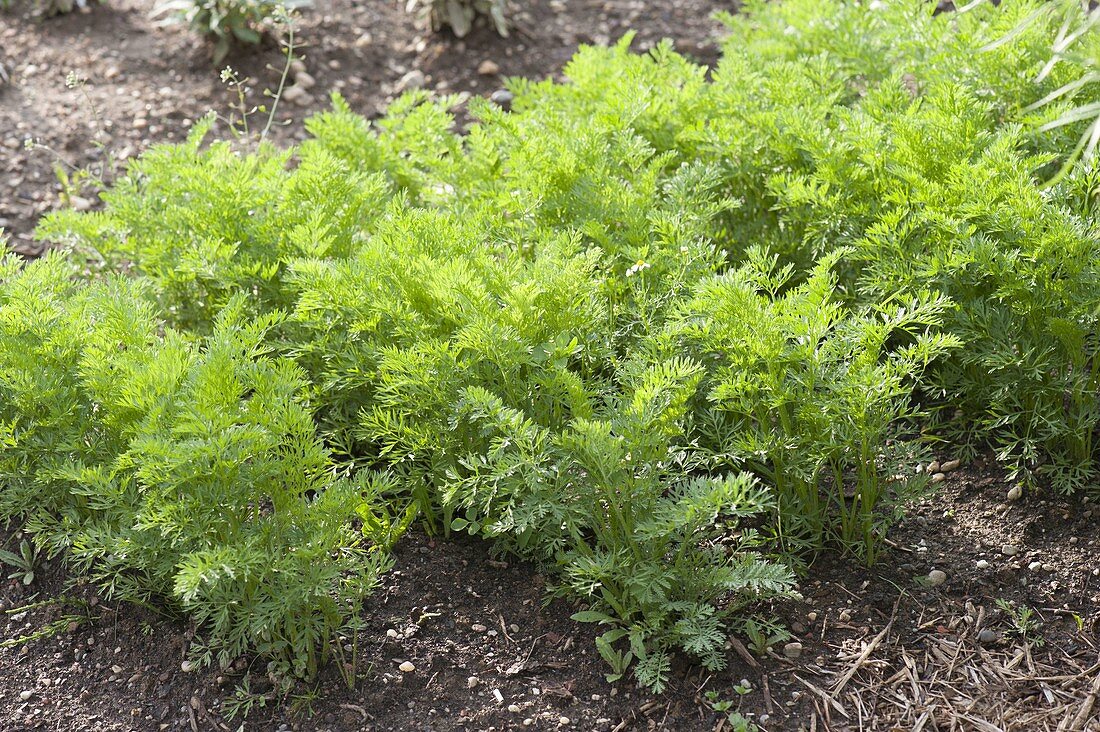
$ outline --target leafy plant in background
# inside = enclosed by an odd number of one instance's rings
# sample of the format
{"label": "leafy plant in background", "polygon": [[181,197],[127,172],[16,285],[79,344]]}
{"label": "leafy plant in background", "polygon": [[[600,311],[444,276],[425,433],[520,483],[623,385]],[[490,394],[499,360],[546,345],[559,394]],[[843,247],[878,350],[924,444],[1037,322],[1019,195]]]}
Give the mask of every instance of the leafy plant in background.
{"label": "leafy plant in background", "polygon": [[18,554],[5,550],[0,550],[0,561],[8,565],[15,570],[8,579],[18,579],[25,585],[30,585],[34,580],[38,556],[34,546],[28,539],[24,539],[20,542]]}
{"label": "leafy plant in background", "polygon": [[1100,35],[1095,31],[1100,18],[1100,9],[1078,0],[1061,0],[1056,2],[1044,4],[1037,8],[1010,32],[986,46],[983,50],[992,51],[1012,43],[1032,25],[1042,21],[1059,23],[1057,33],[1053,40],[1050,57],[1035,78],[1035,83],[1040,84],[1050,77],[1059,64],[1072,68],[1073,78],[1029,105],[1024,111],[1036,111],[1053,108],[1055,117],[1039,126],[1039,132],[1088,123],[1076,146],[1064,158],[1062,166],[1051,182],[1055,182],[1068,173],[1079,159],[1088,162],[1093,158],[1100,136],[1100,102],[1086,100],[1083,104],[1073,106],[1074,99],[1094,88],[1100,80]]}
{"label": "leafy plant in background", "polygon": [[504,37],[508,37],[508,25],[506,14],[509,0],[407,0],[406,8],[407,12],[414,13],[427,20],[433,30],[437,31],[444,27],[450,27],[457,37],[461,38],[467,35],[472,28],[475,18],[480,15],[489,18],[497,32]]}
{"label": "leafy plant in background", "polygon": [[290,23],[292,11],[312,5],[312,0],[157,0],[153,13],[153,17],[168,16],[166,22],[184,22],[198,35],[209,38],[214,42],[213,63],[219,63],[236,43],[256,44],[260,42],[263,33],[282,23]]}
{"label": "leafy plant in background", "polygon": [[[89,7],[89,0],[34,0],[33,4],[36,12],[45,18],[70,13],[77,9],[86,11]],[[0,10],[10,10],[17,0],[0,0]],[[102,3],[106,0],[98,0]]]}

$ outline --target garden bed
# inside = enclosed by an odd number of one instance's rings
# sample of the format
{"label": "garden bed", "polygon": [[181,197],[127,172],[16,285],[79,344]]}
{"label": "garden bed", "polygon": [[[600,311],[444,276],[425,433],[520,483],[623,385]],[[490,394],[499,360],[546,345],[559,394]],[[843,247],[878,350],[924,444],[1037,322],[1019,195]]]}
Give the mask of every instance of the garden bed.
{"label": "garden bed", "polygon": [[[1011,132],[1041,126],[1012,94],[1032,82],[983,58],[964,69],[912,54],[961,89],[890,75],[889,43],[840,60],[836,79],[776,43],[757,48],[777,78],[746,67],[714,72],[725,30],[710,14],[732,2],[524,2],[508,40],[481,26],[465,39],[418,31],[398,3],[336,1],[305,13],[297,31],[310,89],[281,106],[270,140],[300,151],[301,166],[200,145],[145,157],[148,190],[118,176],[156,142],[179,142],[210,107],[221,113],[206,141],[227,137],[235,96],[185,29],[154,27],[144,3],[123,0],[42,23],[23,11],[0,16],[0,62],[12,78],[0,86],[0,221],[17,253],[35,259],[48,239],[74,245],[88,267],[145,268],[146,285],[74,286],[56,257],[24,277],[5,270],[0,302],[40,330],[0,322],[10,352],[0,362],[21,405],[63,382],[99,441],[42,442],[61,456],[6,458],[35,476],[12,479],[12,502],[37,490],[80,532],[79,560],[100,586],[52,559],[0,590],[0,727],[8,730],[261,730],[732,730],[741,718],[768,730],[1100,730],[1100,535],[1092,463],[1095,350],[1087,268],[1066,247],[1088,251],[1095,188],[1074,178],[1058,207],[1028,177],[1073,146],[1078,130]],[[210,620],[218,589],[266,601],[267,582],[311,574],[302,547],[346,568],[316,582],[299,608],[346,614],[315,676],[291,629],[221,632],[226,665],[195,663],[210,629],[179,612],[181,599]],[[750,555],[755,579],[653,608],[638,588],[585,593],[581,568],[605,546],[680,584]],[[230,530],[206,516],[228,546],[278,537],[280,566],[221,572],[202,536],[187,537],[187,486],[245,518]],[[607,45],[634,29],[633,51],[651,50],[663,36],[713,73],[697,75],[664,48],[637,65],[620,50],[579,57],[572,86],[518,88],[513,115],[503,77],[560,78],[579,44]],[[247,83],[246,107],[279,82],[282,55],[271,42],[226,58]],[[450,138],[428,103],[383,117],[397,95],[420,87],[451,99],[458,131],[475,130],[470,152]],[[115,191],[103,220],[71,214],[105,208],[95,195],[61,191],[53,166],[89,169]],[[734,247],[764,241],[797,272],[786,281],[760,252],[708,251],[708,237]],[[771,385],[786,421],[736,379],[743,368],[760,384],[787,358]],[[911,488],[925,492],[887,531],[876,508]],[[607,661],[642,617],[649,624],[614,682]],[[379,581],[360,606],[345,604],[344,583],[358,570]],[[87,504],[70,483],[100,487],[104,464],[124,487]],[[752,638],[740,614],[776,619],[792,636]],[[628,490],[668,524],[618,517]],[[106,596],[116,573],[151,599],[136,605]],[[230,202],[203,240],[183,201],[202,211]],[[64,548],[64,533],[16,502],[42,540]],[[262,245],[221,259],[220,229]],[[782,506],[756,498],[737,465],[784,496]],[[198,183],[209,169],[245,182],[218,195]],[[139,497],[166,484],[174,507],[161,517]],[[329,109],[328,92],[340,92],[347,107],[306,129],[302,118]],[[143,529],[158,521],[184,539],[168,547]],[[862,125],[888,144],[863,148],[846,137]],[[973,39],[933,34],[945,59]],[[902,265],[932,253],[912,234],[944,249],[918,273]],[[945,428],[950,428],[908,453],[914,428]],[[806,517],[808,528],[775,530],[771,515]],[[921,287],[922,279],[954,296],[967,318]],[[129,542],[148,542],[153,558],[128,565]],[[13,521],[0,535],[0,546],[17,551],[22,537]],[[924,366],[939,358],[950,363],[923,392]],[[862,394],[873,394],[870,423],[853,425]],[[203,387],[224,373],[237,378],[212,400]],[[799,458],[821,455],[802,494]],[[0,434],[23,451],[20,414]],[[592,486],[584,481],[608,465],[629,467]],[[333,477],[365,466],[389,471],[344,481]],[[383,135],[361,131],[354,115],[382,121]],[[967,187],[982,174],[981,202],[968,208]],[[149,375],[150,404],[126,390]],[[801,346],[816,337],[820,349],[767,351],[768,343]],[[409,153],[402,124],[430,143]],[[204,471],[227,443],[239,457]],[[635,447],[613,461],[615,439],[625,434]],[[522,126],[540,104],[552,111],[540,125]],[[1026,315],[1001,305],[1034,293]],[[42,424],[68,426],[44,401]],[[806,47],[832,47],[807,24]],[[499,548],[520,548],[544,559],[540,566]],[[793,589],[775,559],[799,567]],[[591,130],[579,121],[586,104],[599,112]],[[708,619],[731,609],[730,633]],[[945,470],[917,470],[916,463],[935,457]],[[568,574],[567,599],[547,599]],[[774,542],[754,544],[754,531],[772,529]],[[461,395],[432,400],[437,382]],[[363,504],[326,505],[328,492]],[[707,671],[716,646],[727,667]],[[1056,329],[1065,351],[1043,348]],[[1030,270],[1017,279],[1011,249]],[[223,436],[204,432],[226,414]],[[416,456],[425,432],[439,442]],[[373,545],[356,554],[347,537]]]}
{"label": "garden bed", "polygon": [[[1061,730],[1084,709],[1085,729],[1096,729],[1096,711],[1088,711],[1100,654],[1097,631],[1100,584],[1093,560],[1100,538],[1092,502],[1031,499],[1008,504],[1002,474],[986,460],[952,475],[940,497],[922,502],[891,534],[893,547],[871,571],[830,556],[820,561],[802,588],[806,600],[776,608],[804,645],[799,659],[785,659],[781,645],[764,658],[734,654],[729,669],[717,674],[680,666],[668,693],[654,697],[627,683],[607,684],[603,661],[591,651],[591,630],[570,620],[571,609],[560,601],[543,608],[545,579],[531,565],[492,558],[483,543],[411,537],[399,548],[396,567],[368,604],[358,665],[365,678],[353,691],[331,670],[281,703],[255,708],[245,728],[267,730],[486,730],[531,729],[626,730],[729,730],[705,696],[709,690],[754,716],[768,730],[982,729],[983,722],[1005,730]],[[6,700],[0,720],[6,730],[106,730],[238,728],[226,718],[225,704],[249,671],[254,693],[268,690],[260,662],[231,671],[181,672],[190,626],[129,605],[72,605],[6,620],[4,637],[28,634],[69,612],[97,618],[51,637],[0,650],[0,697]],[[54,563],[31,588],[8,582],[1,597],[6,608],[58,595],[88,601],[96,596],[88,587],[68,587],[65,573]],[[1037,626],[1025,639],[996,600],[1037,610]],[[933,568],[945,572],[948,581],[934,589],[920,583]],[[752,690],[740,697],[732,689],[748,679]],[[408,675],[396,667],[407,659],[417,668]],[[983,628],[997,634],[994,640],[978,642]],[[1018,548],[1012,557],[1002,553],[1006,543]]]}

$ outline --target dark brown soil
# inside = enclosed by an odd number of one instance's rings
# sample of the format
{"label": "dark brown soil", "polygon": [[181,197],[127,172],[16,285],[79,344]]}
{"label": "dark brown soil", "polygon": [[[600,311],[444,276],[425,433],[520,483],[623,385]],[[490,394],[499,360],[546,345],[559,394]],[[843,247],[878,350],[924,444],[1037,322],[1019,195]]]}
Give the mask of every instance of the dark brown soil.
{"label": "dark brown soil", "polygon": [[[801,587],[806,599],[767,609],[786,621],[803,647],[798,658],[788,659],[781,641],[760,658],[743,648],[730,648],[730,668],[716,675],[685,663],[676,668],[670,691],[655,697],[623,682],[608,684],[592,643],[593,630],[568,619],[573,609],[560,601],[543,608],[546,581],[532,565],[494,559],[484,544],[469,540],[440,541],[415,533],[398,546],[396,567],[366,604],[355,653],[356,688],[349,688],[331,663],[316,683],[277,697],[260,662],[244,659],[231,670],[182,671],[192,632],[185,622],[137,607],[100,602],[86,585],[68,586],[58,561],[48,563],[28,588],[12,579],[0,590],[0,606],[7,614],[2,637],[16,640],[60,620],[57,634],[0,649],[0,730],[238,729],[227,713],[246,678],[255,703],[245,728],[265,730],[497,730],[520,729],[631,730],[700,730],[731,729],[709,703],[727,700],[766,730],[845,730],[910,729],[917,710],[935,720],[926,729],[1055,730],[1067,707],[1082,704],[1097,672],[1100,581],[1094,559],[1099,532],[1092,503],[1037,497],[1006,505],[1001,470],[987,460],[950,474],[940,493],[918,505],[891,533],[892,548],[872,570],[831,555],[820,558]],[[999,663],[1032,664],[1032,687],[1007,680],[969,683],[966,713],[993,726],[958,724],[957,701],[937,699],[934,689],[896,680],[913,658],[920,684],[932,684],[954,664],[976,678]],[[996,600],[1037,612],[1035,629],[1021,636]],[[1053,702],[1043,697],[1043,678],[1067,676]],[[66,597],[70,602],[24,612],[18,609],[38,599]],[[832,704],[823,700],[855,662],[856,670]],[[933,568],[946,572],[946,583],[928,588],[925,579]],[[1090,712],[1082,729],[1100,730],[1100,717]],[[16,538],[5,532],[4,545],[14,549]],[[397,668],[406,660],[416,667],[407,674]],[[945,643],[957,658],[941,660]],[[1027,726],[1008,723],[1030,713]],[[982,629],[994,635],[979,643]]]}
{"label": "dark brown soil", "polygon": [[[832,555],[820,558],[801,585],[805,600],[772,608],[794,631],[802,653],[790,659],[780,641],[761,659],[742,647],[730,648],[730,668],[715,675],[685,663],[676,668],[670,691],[656,698],[625,683],[609,684],[592,643],[593,629],[568,619],[574,609],[558,601],[544,607],[545,581],[530,564],[496,561],[483,543],[410,536],[396,550],[396,568],[366,605],[355,653],[355,687],[351,689],[330,664],[317,682],[275,696],[262,663],[245,659],[231,670],[183,671],[192,632],[184,621],[150,609],[99,601],[90,586],[70,584],[58,559],[41,566],[30,587],[8,579],[0,587],[0,674],[0,730],[237,730],[242,721],[227,714],[235,701],[252,700],[248,730],[730,730],[730,724],[710,704],[726,700],[765,730],[991,730],[1100,729],[1096,700],[1100,575],[1096,557],[1100,528],[1092,503],[1036,496],[1008,504],[1002,471],[988,459],[949,474],[938,496],[920,503],[890,535],[892,546],[872,570]],[[25,11],[0,16],[0,61],[12,78],[0,87],[0,226],[11,230],[15,249],[37,254],[31,234],[37,217],[59,205],[54,156],[78,167],[132,157],[153,142],[181,139],[190,123],[211,108],[225,115],[232,99],[201,46],[182,28],[156,28],[139,0],[112,0],[87,12],[39,23]],[[291,107],[275,135],[284,141],[301,135],[300,117],[322,106],[329,90],[341,91],[364,115],[376,116],[415,69],[435,91],[487,94],[501,87],[501,75],[556,76],[579,43],[606,42],[636,28],[638,48],[672,36],[681,50],[704,62],[714,61],[720,29],[709,13],[734,7],[734,0],[655,2],[636,0],[523,0],[513,38],[504,40],[482,27],[465,40],[417,31],[397,0],[317,0],[300,27],[307,69],[318,81],[308,105]],[[234,54],[226,63],[254,80],[251,101],[275,83],[279,49],[272,45]],[[1036,627],[1021,636],[998,600],[1037,612]],[[934,568],[946,573],[946,583],[930,588],[924,580]],[[29,603],[60,597],[68,601],[23,611]],[[88,81],[74,90],[64,84],[69,71]],[[486,59],[499,65],[499,75],[477,72]],[[20,643],[53,622],[58,632]],[[15,549],[17,536],[0,531],[1,545]],[[404,660],[416,667],[407,674],[397,669]]]}

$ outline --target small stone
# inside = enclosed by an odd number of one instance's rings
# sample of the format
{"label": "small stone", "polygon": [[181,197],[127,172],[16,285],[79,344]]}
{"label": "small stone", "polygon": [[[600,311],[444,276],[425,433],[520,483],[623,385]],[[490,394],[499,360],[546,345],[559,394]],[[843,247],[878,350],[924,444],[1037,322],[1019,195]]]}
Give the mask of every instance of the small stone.
{"label": "small stone", "polygon": [[990,562],[984,559],[976,561],[976,567],[979,569],[986,569],[990,567]]}
{"label": "small stone", "polygon": [[986,645],[994,643],[998,640],[998,635],[994,630],[987,628],[983,628],[979,633],[977,637],[979,643]]}
{"label": "small stone", "polygon": [[399,633],[395,629],[391,628],[386,630],[386,636],[391,639],[395,639],[399,637]]}
{"label": "small stone", "polygon": [[509,627],[509,631],[512,633],[519,633],[521,629],[517,624],[510,624]]}
{"label": "small stone", "polygon": [[355,47],[360,48],[365,48],[373,43],[373,36],[368,32],[364,32],[356,39],[354,43]]}
{"label": "small stone", "polygon": [[798,659],[802,653],[803,647],[801,643],[797,642],[791,642],[784,645],[783,652],[788,659]]}
{"label": "small stone", "polygon": [[1028,564],[1028,568],[1030,571],[1034,571],[1038,570],[1042,567],[1042,563],[1038,561],[1034,561]]}
{"label": "small stone", "polygon": [[506,110],[510,110],[515,95],[510,91],[506,89],[501,89],[493,92],[490,96],[490,100],[494,103]]}
{"label": "small stone", "polygon": [[303,72],[296,74],[295,79],[295,85],[303,89],[308,90],[316,86],[316,82],[313,76],[303,71]]}
{"label": "small stone", "polygon": [[497,702],[498,703],[503,703],[504,699],[502,692],[498,689],[493,689],[493,695]]}
{"label": "small stone", "polygon": [[118,674],[122,673],[123,669],[124,668],[116,664],[111,666],[111,670],[113,674]]}
{"label": "small stone", "polygon": [[957,459],[942,463],[940,470],[945,473],[954,471],[961,465],[961,461]]}
{"label": "small stone", "polygon": [[196,667],[194,663],[188,660],[181,663],[180,667],[182,672],[188,673],[194,671]]}
{"label": "small stone", "polygon": [[282,89],[281,98],[286,102],[303,106],[311,101],[311,96],[301,86],[293,85]]}
{"label": "small stone", "polygon": [[806,614],[806,618],[808,622],[812,623],[817,620],[819,616],[816,611],[812,611]]}
{"label": "small stone", "polygon": [[932,474],[940,472],[941,468],[939,461],[932,461],[926,468],[925,473]]}
{"label": "small stone", "polygon": [[306,73],[306,67],[304,61],[300,58],[296,58],[291,61],[290,68],[291,73],[295,75]]}
{"label": "small stone", "polygon": [[532,718],[526,718],[522,721],[523,726],[532,726],[534,723],[534,719]]}
{"label": "small stone", "polygon": [[1019,500],[1022,496],[1022,488],[1017,485],[1010,489],[1007,493],[1007,501],[1014,502]]}
{"label": "small stone", "polygon": [[480,624],[472,624],[470,629],[474,632],[479,633],[485,633],[487,630],[487,626]]}
{"label": "small stone", "polygon": [[1017,547],[1011,544],[1005,544],[1000,548],[1003,555],[1009,556],[1013,556],[1017,555],[1019,551]]}
{"label": "small stone", "polygon": [[846,623],[851,621],[852,617],[850,611],[844,609],[839,616],[839,620]]}
{"label": "small stone", "polygon": [[515,714],[520,712],[521,710],[519,706],[515,704],[513,704],[508,706],[508,708],[507,708],[509,712]]}
{"label": "small stone", "polygon": [[332,59],[327,63],[328,67],[332,70],[340,70],[342,66],[341,62],[336,59]]}
{"label": "small stone", "polygon": [[935,587],[944,584],[947,579],[946,573],[941,570],[935,569],[930,571],[927,577],[927,582],[930,587]]}
{"label": "small stone", "polygon": [[931,482],[933,484],[937,484],[943,482],[947,476],[942,472],[937,472],[932,475]]}
{"label": "small stone", "polygon": [[398,667],[401,672],[406,673],[411,673],[415,671],[415,667],[414,664],[408,661],[404,661]]}
{"label": "small stone", "polygon": [[569,725],[571,721],[569,717],[565,716],[561,716],[559,719],[559,725],[564,726]]}
{"label": "small stone", "polygon": [[421,71],[414,69],[405,74],[397,83],[396,89],[399,93],[408,90],[414,90],[422,88],[426,82],[426,77]]}
{"label": "small stone", "polygon": [[82,212],[90,210],[92,206],[92,202],[88,199],[80,196],[71,196],[69,200],[71,206],[75,211]]}
{"label": "small stone", "polygon": [[466,683],[468,689],[472,689],[477,687],[480,683],[479,677],[475,676],[471,676],[467,678]]}
{"label": "small stone", "polygon": [[477,71],[480,75],[489,76],[493,76],[499,74],[500,68],[498,64],[491,60],[487,59],[479,64]]}
{"label": "small stone", "polygon": [[29,700],[33,695],[33,690],[24,690],[19,693],[20,700],[25,701]]}

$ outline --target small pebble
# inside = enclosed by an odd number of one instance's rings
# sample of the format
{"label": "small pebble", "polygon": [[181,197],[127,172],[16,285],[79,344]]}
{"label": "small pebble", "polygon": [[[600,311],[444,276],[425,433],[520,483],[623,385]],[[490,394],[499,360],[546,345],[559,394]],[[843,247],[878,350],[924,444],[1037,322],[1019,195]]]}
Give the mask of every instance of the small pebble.
{"label": "small pebble", "polygon": [[403,661],[399,666],[399,670],[404,673],[410,673],[415,671],[415,667],[414,664],[408,661]]}
{"label": "small pebble", "polygon": [[33,695],[33,691],[29,690],[24,690],[19,693],[20,700],[25,701],[29,700]]}
{"label": "small pebble", "polygon": [[414,69],[403,76],[398,82],[396,90],[400,92],[408,90],[413,90],[422,88],[426,82],[426,77],[421,71]]}
{"label": "small pebble", "polygon": [[295,85],[303,89],[308,90],[316,86],[316,82],[313,76],[305,72],[301,72],[296,75],[295,80]]}
{"label": "small pebble", "polygon": [[802,653],[803,647],[801,643],[797,642],[786,643],[783,649],[784,655],[789,659],[797,659]]}
{"label": "small pebble", "polygon": [[946,573],[941,570],[935,569],[930,571],[927,577],[928,586],[935,587],[944,584],[947,579]]}
{"label": "small pebble", "polygon": [[312,96],[307,93],[301,86],[293,85],[283,89],[281,97],[284,101],[301,106],[305,106],[312,101]]}
{"label": "small pebble", "polygon": [[998,640],[998,635],[993,629],[985,628],[979,632],[978,637],[979,643],[986,645],[994,643]]}
{"label": "small pebble", "polygon": [[839,618],[840,621],[845,623],[850,622],[852,618],[851,613],[847,610],[845,610],[840,613]]}
{"label": "small pebble", "polygon": [[1038,561],[1034,561],[1028,564],[1028,568],[1030,571],[1034,571],[1038,570],[1042,567],[1042,563]]}
{"label": "small pebble", "polygon": [[986,569],[990,567],[990,562],[984,559],[976,561],[976,567],[979,569]]}
{"label": "small pebble", "polygon": [[940,472],[941,467],[939,461],[932,461],[927,467],[925,473],[932,474]]}
{"label": "small pebble", "polygon": [[518,713],[521,711],[520,707],[517,705],[513,704],[508,706],[508,711],[513,714]]}
{"label": "small pebble", "polygon": [[514,96],[512,92],[506,89],[501,89],[493,92],[490,96],[490,100],[506,110],[509,110],[514,99]]}
{"label": "small pebble", "polygon": [[480,624],[474,624],[470,626],[472,631],[478,633],[483,633],[487,631],[487,626]]}
{"label": "small pebble", "polygon": [[493,76],[499,74],[500,68],[498,64],[491,60],[487,59],[479,64],[477,71],[480,75],[489,76]]}
{"label": "small pebble", "polygon": [[931,480],[931,484],[937,484],[945,480],[946,476],[943,472],[938,472],[933,474]]}
{"label": "small pebble", "polygon": [[1004,544],[1001,548],[1002,555],[1011,556],[1015,556],[1019,552],[1018,548],[1014,545],[1010,544]]}
{"label": "small pebble", "polygon": [[466,681],[467,688],[472,689],[476,687],[480,684],[480,679],[476,676],[469,676]]}
{"label": "small pebble", "polygon": [[940,470],[945,473],[950,472],[957,469],[960,465],[960,460],[956,459],[942,463]]}
{"label": "small pebble", "polygon": [[1015,486],[1007,492],[1007,500],[1011,502],[1018,501],[1022,496],[1022,490],[1020,486]]}
{"label": "small pebble", "polygon": [[195,664],[190,661],[183,661],[180,666],[181,670],[186,673],[195,670]]}
{"label": "small pebble", "polygon": [[569,717],[565,716],[561,716],[559,719],[559,725],[564,726],[569,725],[571,721]]}

